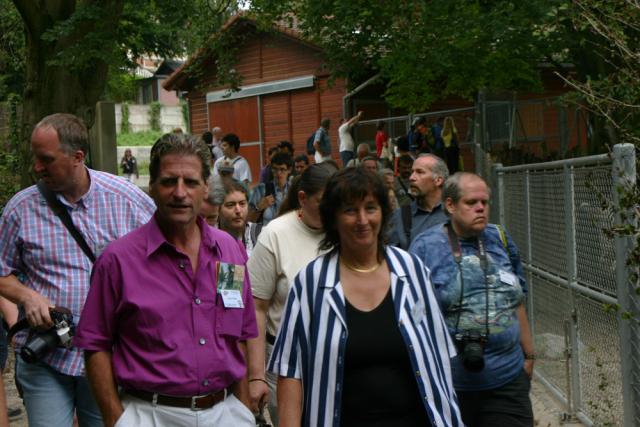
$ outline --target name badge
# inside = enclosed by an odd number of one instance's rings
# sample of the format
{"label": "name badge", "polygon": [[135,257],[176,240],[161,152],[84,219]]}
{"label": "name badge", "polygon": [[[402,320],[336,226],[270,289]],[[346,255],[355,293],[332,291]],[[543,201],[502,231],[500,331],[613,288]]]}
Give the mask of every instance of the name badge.
{"label": "name badge", "polygon": [[507,271],[501,270],[499,271],[500,279],[502,282],[507,284],[511,286],[515,286],[517,283],[517,277],[512,273]]}
{"label": "name badge", "polygon": [[224,307],[227,308],[245,308],[242,299],[242,292],[244,280],[244,266],[221,262],[217,262],[217,290],[222,298]]}

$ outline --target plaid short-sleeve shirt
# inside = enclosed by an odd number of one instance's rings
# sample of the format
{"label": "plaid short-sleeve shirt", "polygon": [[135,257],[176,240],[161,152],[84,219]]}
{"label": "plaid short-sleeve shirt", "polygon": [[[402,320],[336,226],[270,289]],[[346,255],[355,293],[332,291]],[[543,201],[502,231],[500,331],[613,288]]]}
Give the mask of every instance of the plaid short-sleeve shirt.
{"label": "plaid short-sleeve shirt", "polygon": [[[88,291],[92,264],[57,216],[54,215],[36,186],[31,186],[15,195],[7,204],[0,219],[0,276],[17,275],[24,284],[47,298],[53,305],[69,308],[78,322]],[[60,195],[56,196],[68,210],[73,222],[96,256],[112,241],[147,222],[155,210],[154,202],[133,184],[111,174],[88,169],[91,182],[89,190],[77,203],[71,205]],[[84,369],[81,351],[74,349],[68,350],[59,348],[45,357],[43,361],[61,373],[74,376],[83,375]],[[26,330],[16,336],[16,342],[19,350],[26,340]]]}

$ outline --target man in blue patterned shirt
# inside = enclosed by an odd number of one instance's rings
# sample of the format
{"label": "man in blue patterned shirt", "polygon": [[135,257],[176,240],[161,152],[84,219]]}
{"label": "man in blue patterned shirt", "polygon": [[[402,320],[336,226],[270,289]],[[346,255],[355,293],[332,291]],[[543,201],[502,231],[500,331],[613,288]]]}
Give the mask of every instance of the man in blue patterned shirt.
{"label": "man in blue patterned shirt", "polygon": [[[470,427],[499,426],[532,426],[533,420],[529,391],[534,359],[533,343],[526,314],[524,301],[527,288],[517,248],[508,235],[499,226],[488,224],[489,206],[489,190],[484,180],[475,174],[459,172],[453,175],[444,184],[442,199],[450,222],[432,228],[417,236],[410,248],[431,271],[431,279],[448,328],[458,347],[458,356],[452,360],[453,380],[465,424]],[[478,343],[483,349],[473,354],[473,349],[478,349]]]}
{"label": "man in blue patterned shirt", "polygon": [[[53,212],[36,186],[31,186],[15,195],[7,204],[0,220],[0,295],[19,305],[22,318],[26,318],[32,328],[48,328],[52,326],[49,310],[53,306],[68,308],[77,322],[83,309],[88,290],[92,263],[59,219]],[[55,114],[46,117],[36,125],[31,137],[31,149],[34,159],[34,171],[63,207],[95,256],[99,254],[110,242],[147,222],[155,210],[154,202],[134,185],[123,179],[106,173],[88,169],[85,165],[88,141],[87,129],[79,118],[69,114]],[[41,361],[31,364],[18,358],[16,371],[18,380],[22,387],[30,426],[71,427],[76,413],[81,426],[102,426],[102,420],[85,378],[82,352],[78,349],[57,348],[44,356]],[[17,352],[26,343],[27,330],[16,335]]]}

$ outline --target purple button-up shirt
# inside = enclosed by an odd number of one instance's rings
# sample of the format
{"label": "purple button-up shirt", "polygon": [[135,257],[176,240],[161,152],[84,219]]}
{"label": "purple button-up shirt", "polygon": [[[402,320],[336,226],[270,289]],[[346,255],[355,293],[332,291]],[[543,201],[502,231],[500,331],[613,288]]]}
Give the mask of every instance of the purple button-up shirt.
{"label": "purple button-up shirt", "polygon": [[154,218],[145,225],[111,244],[96,262],[91,279],[91,288],[76,332],[75,345],[85,350],[112,352],[112,364],[116,383],[125,389],[142,390],[177,396],[194,396],[219,391],[245,376],[246,364],[238,343],[257,336],[257,328],[249,278],[246,268],[242,292],[244,308],[226,308],[216,290],[218,261],[246,266],[247,257],[242,245],[225,232],[211,228],[198,218],[198,225],[202,232],[197,271],[194,275],[188,256],[166,241]]}
{"label": "purple button-up shirt", "polygon": [[[49,299],[52,304],[70,309],[77,323],[89,289],[92,264],[60,220],[50,209],[46,201],[34,185],[14,195],[6,206],[0,220],[0,276],[16,275],[27,286]],[[58,194],[57,198],[67,209],[74,224],[96,256],[111,242],[149,221],[155,210],[154,202],[137,187],[122,178],[106,173],[88,169],[90,180],[90,188],[74,205]],[[80,376],[85,372],[81,350],[57,348],[46,356],[42,361],[65,375]],[[26,340],[27,332],[23,331],[15,335],[18,351]]]}

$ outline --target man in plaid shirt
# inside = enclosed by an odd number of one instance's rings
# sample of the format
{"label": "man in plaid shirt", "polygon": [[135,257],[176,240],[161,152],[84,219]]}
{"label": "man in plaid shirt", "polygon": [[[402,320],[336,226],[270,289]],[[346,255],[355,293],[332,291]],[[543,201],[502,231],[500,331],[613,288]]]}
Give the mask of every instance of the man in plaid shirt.
{"label": "man in plaid shirt", "polygon": [[[49,313],[49,307],[67,307],[77,323],[88,292],[92,263],[50,207],[35,185],[15,194],[7,204],[0,220],[0,294],[19,306],[22,319],[26,317],[32,328],[47,329],[53,325]],[[34,159],[34,171],[67,210],[74,224],[96,256],[112,241],[147,222],[155,210],[152,200],[131,183],[112,175],[87,168],[85,162],[88,146],[87,130],[81,119],[69,114],[55,114],[46,117],[36,125],[31,137],[31,149]],[[102,421],[85,377],[82,353],[79,349],[56,348],[37,363],[29,364],[17,358],[17,378],[22,386],[30,426],[72,426],[75,412],[82,426],[102,426]],[[18,353],[27,340],[27,330],[15,336]]]}

